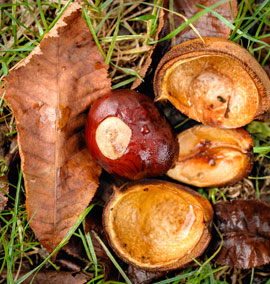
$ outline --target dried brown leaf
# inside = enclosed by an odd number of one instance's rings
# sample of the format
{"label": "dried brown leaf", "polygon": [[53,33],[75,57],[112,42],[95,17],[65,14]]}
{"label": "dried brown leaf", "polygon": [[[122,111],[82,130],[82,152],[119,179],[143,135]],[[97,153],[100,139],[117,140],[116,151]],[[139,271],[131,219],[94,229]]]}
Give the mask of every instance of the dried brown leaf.
{"label": "dried brown leaf", "polygon": [[245,269],[266,264],[270,262],[270,221],[269,216],[270,210],[270,206],[258,200],[252,199],[248,200],[238,199],[230,201],[219,201],[214,205],[217,225],[223,237],[223,245],[220,252],[217,256],[215,260],[217,264],[241,268]]}
{"label": "dried brown leaf", "polygon": [[6,99],[13,109],[17,123],[19,148],[22,161],[22,167],[26,188],[28,218],[34,216],[31,222],[31,227],[43,246],[50,252],[56,247],[75,223],[79,215],[83,212],[95,193],[99,180],[101,170],[92,159],[85,146],[83,133],[86,119],[86,113],[92,101],[110,90],[110,81],[107,77],[107,68],[86,24],[81,15],[81,6],[76,3],[72,3],[55,26],[46,36],[38,47],[13,71],[6,78]]}
{"label": "dried brown leaf", "polygon": [[[211,13],[207,13],[207,14],[201,17],[196,21],[193,24],[194,27],[202,37],[217,37],[227,39],[229,39],[231,30],[223,23]],[[173,0],[174,6],[174,11],[183,15],[187,20],[203,9],[195,6],[198,4],[208,7],[218,2],[217,0]],[[237,15],[237,0],[233,0],[221,5],[214,10],[227,20],[231,22],[234,20],[232,14]],[[178,34],[176,35],[174,45],[199,37],[189,25],[188,27]],[[169,31],[166,32],[169,33],[170,27],[177,28],[186,21],[180,16],[174,15],[172,20],[170,24],[169,17],[164,28]],[[231,12],[230,4],[232,8]]]}

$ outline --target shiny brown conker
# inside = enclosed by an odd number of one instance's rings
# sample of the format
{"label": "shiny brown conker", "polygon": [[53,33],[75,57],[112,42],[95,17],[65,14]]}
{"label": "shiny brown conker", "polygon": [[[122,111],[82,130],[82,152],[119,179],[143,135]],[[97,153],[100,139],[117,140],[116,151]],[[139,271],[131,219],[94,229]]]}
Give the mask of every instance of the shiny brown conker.
{"label": "shiny brown conker", "polygon": [[178,154],[178,144],[175,136],[165,118],[161,115],[151,99],[145,95],[131,90],[116,90],[111,92],[94,102],[89,112],[86,127],[86,142],[89,150],[94,159],[109,173],[130,179],[135,180],[147,177],[160,176],[167,172],[172,166]]}

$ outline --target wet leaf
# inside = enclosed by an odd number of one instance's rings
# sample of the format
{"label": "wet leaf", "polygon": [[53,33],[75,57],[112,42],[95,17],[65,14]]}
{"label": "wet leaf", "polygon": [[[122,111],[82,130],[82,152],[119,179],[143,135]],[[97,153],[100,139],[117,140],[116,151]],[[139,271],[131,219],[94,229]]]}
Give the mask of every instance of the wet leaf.
{"label": "wet leaf", "polygon": [[[194,27],[202,37],[217,37],[222,38],[229,39],[231,30],[211,13],[207,13],[207,14],[201,17],[196,21],[193,24]],[[182,15],[187,19],[191,18],[200,11],[203,9],[196,6],[197,4],[208,7],[218,2],[216,0],[173,0],[173,10],[178,13]],[[237,15],[237,0],[233,0],[221,5],[214,10],[227,20],[231,22],[234,20],[232,14]],[[188,27],[178,34],[176,36],[173,42],[174,45],[181,43],[185,41],[193,39],[199,37],[189,25]],[[168,34],[170,30],[174,29],[178,27],[185,22],[184,18],[174,14],[170,21],[170,16],[168,16],[164,29],[168,31],[164,34]],[[229,7],[231,2],[231,8]]]}
{"label": "wet leaf", "polygon": [[91,102],[110,90],[110,81],[107,77],[107,68],[86,24],[81,15],[81,6],[76,3],[72,3],[55,26],[46,36],[38,47],[13,71],[6,78],[6,99],[13,109],[17,124],[19,149],[22,161],[22,166],[26,188],[26,203],[29,219],[33,216],[30,225],[43,246],[50,252],[57,246],[73,225],[89,203],[95,193],[99,180],[101,170],[92,159],[85,146],[84,139],[84,126],[88,110]]}
{"label": "wet leaf", "polygon": [[270,221],[269,216],[270,210],[270,206],[258,200],[252,199],[248,200],[238,199],[230,201],[222,201],[218,202],[214,205],[216,217],[216,221],[218,228],[223,236],[223,245],[220,252],[215,260],[217,264],[241,268],[245,269],[266,264],[270,262]]}

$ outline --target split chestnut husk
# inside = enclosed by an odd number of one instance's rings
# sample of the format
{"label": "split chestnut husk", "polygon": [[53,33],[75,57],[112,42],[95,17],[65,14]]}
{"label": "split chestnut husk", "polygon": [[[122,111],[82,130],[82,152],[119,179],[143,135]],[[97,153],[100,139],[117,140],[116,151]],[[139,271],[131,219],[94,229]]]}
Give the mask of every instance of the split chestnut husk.
{"label": "split chestnut husk", "polygon": [[130,183],[115,191],[105,208],[103,216],[103,222],[105,230],[111,245],[115,252],[125,261],[143,269],[157,271],[172,270],[183,266],[202,254],[206,248],[211,238],[210,232],[212,223],[213,211],[209,201],[191,189],[178,184],[160,180],[145,180],[143,181]]}
{"label": "split chestnut husk", "polygon": [[163,116],[161,115],[151,99],[145,95],[131,90],[118,90],[112,91],[95,102],[91,107],[88,117],[86,127],[86,143],[93,158],[109,173],[133,180],[163,175],[173,164],[178,155],[178,144],[175,136],[169,124]]}
{"label": "split chestnut husk", "polygon": [[253,142],[251,137],[248,132],[243,129],[224,129],[201,125],[197,125],[178,134],[178,141],[181,146],[178,159],[175,164],[175,166],[168,171],[167,175],[172,178],[181,182],[199,187],[223,186],[235,183],[248,175],[252,168],[253,162]]}
{"label": "split chestnut husk", "polygon": [[216,127],[229,128],[238,128],[243,126],[255,119],[261,119],[268,116],[270,105],[270,82],[266,73],[254,57],[246,50],[239,45],[228,40],[217,38],[203,38],[204,42],[200,39],[196,39],[179,44],[170,50],[162,59],[159,64],[155,73],[154,82],[154,88],[156,100],[168,100],[180,111],[191,118],[204,124]]}

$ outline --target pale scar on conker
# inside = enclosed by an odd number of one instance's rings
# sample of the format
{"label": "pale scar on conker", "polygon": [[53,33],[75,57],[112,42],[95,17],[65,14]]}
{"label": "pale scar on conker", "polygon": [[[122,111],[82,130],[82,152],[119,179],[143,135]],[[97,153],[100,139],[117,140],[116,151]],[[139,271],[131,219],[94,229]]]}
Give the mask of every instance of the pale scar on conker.
{"label": "pale scar on conker", "polygon": [[103,155],[107,158],[115,160],[121,157],[127,149],[132,133],[131,129],[120,119],[116,117],[108,117],[99,124],[96,130],[96,136],[95,138],[97,142],[98,147]]}
{"label": "pale scar on conker", "polygon": [[235,183],[248,175],[252,168],[253,162],[253,142],[251,137],[248,132],[243,129],[224,129],[201,125],[197,125],[178,134],[178,142],[181,146],[179,153],[178,159],[175,164],[166,174],[170,177],[184,183],[200,187],[222,186]]}
{"label": "pale scar on conker", "polygon": [[247,124],[253,120],[262,118],[269,111],[270,105],[270,82],[266,73],[254,57],[246,50],[239,45],[228,40],[217,38],[203,38],[204,42],[200,39],[191,40],[178,45],[173,48],[163,57],[156,70],[154,81],[154,89],[157,100],[168,100],[180,111],[191,118],[204,124],[216,127],[229,128],[238,128]]}
{"label": "pale scar on conker", "polygon": [[151,99],[147,96],[131,90],[116,90],[109,93],[93,103],[89,112],[86,127],[86,143],[92,156],[108,173],[134,180],[140,179],[145,177],[160,176],[167,172],[174,162],[178,155],[179,147],[175,136],[169,124],[166,120],[159,112]]}
{"label": "pale scar on conker", "polygon": [[190,262],[204,252],[211,238],[211,227],[213,215],[213,211],[209,201],[193,190],[178,184],[160,180],[146,180],[138,182],[134,182],[124,185],[121,189],[116,189],[104,211],[103,218],[104,228],[113,249],[121,258],[127,262],[144,269],[158,271],[176,269]]}

